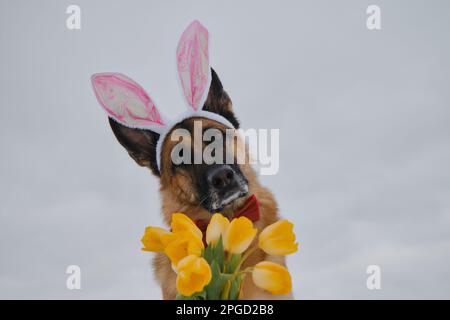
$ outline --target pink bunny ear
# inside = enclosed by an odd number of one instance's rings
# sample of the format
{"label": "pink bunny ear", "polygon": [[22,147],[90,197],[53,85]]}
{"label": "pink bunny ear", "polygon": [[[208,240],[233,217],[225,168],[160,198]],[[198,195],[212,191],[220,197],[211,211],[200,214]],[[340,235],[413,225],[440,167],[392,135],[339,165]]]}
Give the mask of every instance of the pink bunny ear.
{"label": "pink bunny ear", "polygon": [[131,79],[119,73],[101,73],[92,75],[91,79],[94,91],[101,106],[105,109],[109,116],[125,126],[133,128],[150,129],[154,131],[159,132],[165,124],[153,102],[142,87]]}
{"label": "pink bunny ear", "polygon": [[191,107],[196,111],[201,109],[207,97],[211,80],[211,73],[209,63],[208,40],[209,35],[207,30],[199,21],[193,21],[186,29],[183,33],[179,41],[177,49],[177,63],[179,76],[186,100]]}

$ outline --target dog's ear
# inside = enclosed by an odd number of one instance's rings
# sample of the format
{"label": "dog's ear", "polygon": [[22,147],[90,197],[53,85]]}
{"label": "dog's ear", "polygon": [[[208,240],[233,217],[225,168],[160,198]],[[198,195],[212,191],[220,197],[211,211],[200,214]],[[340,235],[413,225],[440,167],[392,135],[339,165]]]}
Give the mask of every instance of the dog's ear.
{"label": "dog's ear", "polygon": [[211,84],[209,90],[208,95],[203,107],[203,110],[211,112],[216,113],[224,117],[237,129],[239,128],[239,123],[232,109],[232,102],[228,95],[223,88],[222,84],[216,72],[211,67]]}
{"label": "dog's ear", "polygon": [[130,128],[123,125],[111,118],[108,119],[113,132],[119,142],[127,151],[132,158],[141,166],[148,167],[156,176],[160,175],[157,165],[156,154],[156,150],[157,142],[159,138],[159,134],[150,130]]}

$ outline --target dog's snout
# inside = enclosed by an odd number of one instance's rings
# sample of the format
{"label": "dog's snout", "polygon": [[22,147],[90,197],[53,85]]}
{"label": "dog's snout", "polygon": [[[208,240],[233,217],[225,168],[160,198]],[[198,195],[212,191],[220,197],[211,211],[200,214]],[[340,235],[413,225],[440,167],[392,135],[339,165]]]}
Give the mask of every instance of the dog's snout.
{"label": "dog's snout", "polygon": [[208,172],[207,179],[209,186],[214,189],[218,191],[223,191],[232,187],[236,184],[236,179],[234,171],[230,167],[226,166],[221,166],[213,169]]}
{"label": "dog's snout", "polygon": [[[217,164],[206,167],[204,172],[202,182],[199,188],[204,188],[207,200],[204,203],[205,207],[211,212],[222,209],[234,201],[244,196],[248,193],[248,182],[243,175],[239,168],[234,167],[227,164]],[[201,196],[200,199],[204,199]]]}

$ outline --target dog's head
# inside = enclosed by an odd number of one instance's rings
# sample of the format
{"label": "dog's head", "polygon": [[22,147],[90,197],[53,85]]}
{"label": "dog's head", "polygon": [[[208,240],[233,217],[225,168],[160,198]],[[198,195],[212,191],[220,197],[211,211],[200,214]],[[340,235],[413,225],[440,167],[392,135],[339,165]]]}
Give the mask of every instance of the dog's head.
{"label": "dog's head", "polygon": [[[246,196],[249,190],[248,180],[246,176],[248,163],[248,155],[242,164],[237,161],[238,154],[237,150],[243,141],[237,141],[240,136],[234,135],[227,141],[231,132],[239,128],[239,123],[232,109],[232,103],[228,95],[224,90],[221,82],[215,71],[211,69],[212,77],[207,98],[202,109],[220,115],[229,121],[235,127],[232,129],[217,121],[201,117],[190,117],[175,125],[163,139],[161,149],[161,159],[159,169],[157,162],[157,142],[160,137],[158,133],[150,130],[131,128],[123,125],[109,117],[110,125],[117,139],[139,165],[149,168],[155,176],[160,177],[162,190],[169,191],[176,196],[178,202],[187,205],[200,207],[212,213],[233,205],[234,201]],[[208,148],[212,153],[223,152],[221,163],[209,161],[204,157],[208,152]],[[213,137],[206,138],[209,142],[204,140],[208,131],[213,133]],[[216,144],[214,149],[211,149],[211,143],[220,141],[221,146]],[[201,154],[200,161],[195,161],[199,153]],[[224,161],[231,155],[232,161]],[[201,131],[196,130],[196,125]]]}
{"label": "dog's head", "polygon": [[238,201],[249,193],[249,181],[253,180],[252,171],[248,165],[249,157],[244,144],[236,133],[239,123],[234,114],[231,101],[215,71],[209,65],[208,40],[208,32],[198,21],[194,21],[183,33],[177,46],[177,62],[180,81],[188,108],[187,113],[177,120],[170,120],[164,117],[141,86],[123,74],[111,73],[96,74],[92,78],[93,87],[98,100],[108,114],[111,127],[117,139],[139,165],[147,167],[160,178],[162,194],[171,195],[165,203],[174,202],[178,207],[169,210],[182,210],[184,206],[197,210],[212,212],[225,210],[229,212],[236,207]]}

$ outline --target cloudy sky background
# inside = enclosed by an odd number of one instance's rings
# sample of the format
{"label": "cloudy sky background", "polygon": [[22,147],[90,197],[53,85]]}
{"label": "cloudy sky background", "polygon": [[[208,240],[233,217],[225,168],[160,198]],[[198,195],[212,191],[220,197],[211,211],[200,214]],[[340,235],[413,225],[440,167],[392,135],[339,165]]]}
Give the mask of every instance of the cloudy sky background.
{"label": "cloudy sky background", "polygon": [[[179,34],[192,19],[200,19],[211,32],[211,61],[234,102],[235,110],[245,128],[280,128],[280,169],[278,175],[261,177],[277,198],[282,216],[293,221],[302,248],[287,260],[294,280],[294,292],[296,299],[333,298],[450,298],[450,93],[449,86],[450,66],[450,3],[446,1],[244,1],[81,1],[0,1],[0,149],[0,298],[78,299],[115,298],[159,299],[161,295],[149,266],[151,254],[141,252],[139,240],[146,225],[162,225],[157,180],[147,171],[137,166],[116,141],[91,90],[89,77],[94,72],[115,71],[125,73],[143,85],[168,115],[184,109],[175,80],[174,51]],[[366,7],[377,3],[382,9],[382,31],[366,30]],[[82,290],[69,291],[65,286],[67,265],[78,264],[82,270]],[[66,30],[66,7],[72,3],[82,7],[82,30]],[[366,289],[367,265],[378,264],[382,271],[382,289],[376,292]]]}

